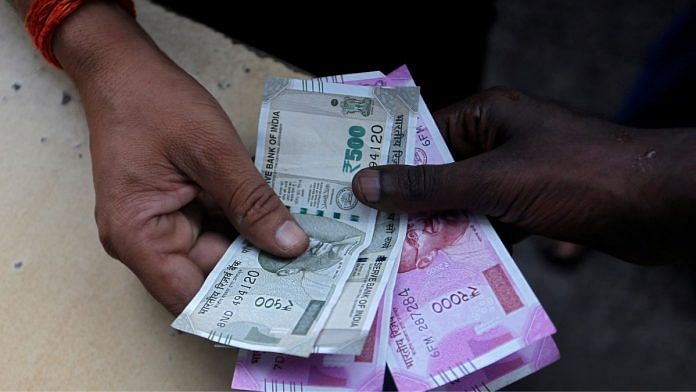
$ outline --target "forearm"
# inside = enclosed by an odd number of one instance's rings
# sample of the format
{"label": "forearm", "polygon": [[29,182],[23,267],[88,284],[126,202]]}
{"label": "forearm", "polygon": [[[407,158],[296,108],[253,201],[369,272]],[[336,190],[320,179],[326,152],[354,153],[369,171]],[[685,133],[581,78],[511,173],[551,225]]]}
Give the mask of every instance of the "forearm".
{"label": "forearm", "polygon": [[117,1],[93,1],[85,4],[63,22],[56,33],[53,48],[56,55],[66,72],[78,85],[78,89],[82,80],[89,80],[92,76],[121,70],[125,67],[136,67],[138,63],[145,63],[149,61],[167,58],[156,46],[145,32]]}
{"label": "forearm", "polygon": [[[67,74],[73,79],[79,90],[87,81],[93,81],[106,73],[129,67],[137,67],[138,63],[158,60],[160,64],[169,62],[166,56],[156,46],[134,19],[117,1],[111,0],[88,1],[65,19],[56,31],[52,45],[54,53]],[[10,0],[22,18],[26,18],[32,0]]]}

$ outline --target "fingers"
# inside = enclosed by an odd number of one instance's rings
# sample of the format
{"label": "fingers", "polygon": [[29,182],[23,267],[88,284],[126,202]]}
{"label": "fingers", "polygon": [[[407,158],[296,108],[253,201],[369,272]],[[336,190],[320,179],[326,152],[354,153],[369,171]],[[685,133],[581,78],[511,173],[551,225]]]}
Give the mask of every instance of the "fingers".
{"label": "fingers", "polygon": [[184,142],[179,144],[170,159],[198,184],[224,211],[226,216],[239,232],[259,248],[281,257],[295,257],[302,253],[308,245],[308,238],[278,197],[262,178],[250,159],[241,141],[228,121],[216,120],[204,125],[205,131],[191,131],[190,135],[195,135],[195,141],[184,137]]}
{"label": "fingers", "polygon": [[174,315],[180,313],[199,289],[205,277],[220,259],[228,247],[231,241],[225,234],[206,230],[208,225],[202,226],[203,212],[200,204],[195,201],[184,206],[178,211],[158,215],[143,224],[111,230],[112,242],[118,244],[116,248],[120,249],[117,255],[138,277],[154,298],[160,302]]}
{"label": "fingers", "polygon": [[[535,101],[516,90],[500,87],[494,87],[472,96],[462,101],[435,113],[434,118],[444,138],[450,147],[456,160],[468,158],[493,149],[506,141],[520,125],[516,118],[523,112],[538,113],[534,106]],[[539,118],[533,115],[532,118]]]}
{"label": "fingers", "polygon": [[510,172],[501,161],[496,160],[494,156],[486,154],[462,162],[444,165],[429,165],[415,166],[397,165],[376,167],[358,172],[353,180],[353,190],[358,199],[366,205],[382,210],[401,212],[438,211],[462,209],[494,216],[502,211],[505,204],[500,195],[508,194],[501,188],[506,184],[505,178]]}
{"label": "fingers", "polygon": [[188,256],[202,271],[206,276],[213,269],[217,262],[221,259],[231,242],[225,235],[215,232],[203,232],[198,238],[192,249],[189,252]]}
{"label": "fingers", "polygon": [[565,108],[554,102],[530,97],[518,91],[502,87],[495,87],[483,91],[434,114],[434,118],[444,138],[457,160],[465,159],[497,148],[509,142],[528,142],[532,144],[549,144],[551,139],[566,140],[584,132],[588,129],[615,129],[606,122],[579,114]]}
{"label": "fingers", "polygon": [[[192,261],[201,269],[204,275],[207,275],[221,258],[229,246],[231,242],[230,238],[234,238],[236,233],[235,231],[222,215],[210,215],[211,211],[204,207],[204,203],[197,200],[180,209],[187,221],[189,230],[180,230],[189,233],[191,239],[190,243],[179,247],[178,249],[190,249],[187,256]],[[217,212],[214,205],[213,213]]]}
{"label": "fingers", "polygon": [[181,313],[203,284],[204,276],[200,268],[187,257],[177,254],[159,254],[151,252],[142,255],[141,259],[135,262],[127,264],[140,280],[149,293],[171,313],[176,316]]}
{"label": "fingers", "polygon": [[174,315],[178,315],[193,297],[202,284],[204,277],[210,272],[229,246],[230,241],[224,234],[208,231],[201,232],[201,210],[195,205],[189,204],[180,211],[159,216],[143,226],[141,231],[131,229],[128,239],[119,242],[129,248],[121,252],[122,260],[139,278],[148,291]]}

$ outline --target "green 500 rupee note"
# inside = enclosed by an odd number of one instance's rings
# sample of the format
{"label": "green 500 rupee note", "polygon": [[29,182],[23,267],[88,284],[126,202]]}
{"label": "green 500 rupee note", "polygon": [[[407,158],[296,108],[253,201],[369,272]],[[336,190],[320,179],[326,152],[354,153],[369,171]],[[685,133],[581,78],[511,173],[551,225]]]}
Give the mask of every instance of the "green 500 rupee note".
{"label": "green 500 rupee note", "polygon": [[370,244],[375,227],[376,211],[359,203],[351,191],[352,176],[363,168],[386,163],[397,109],[404,97],[419,96],[416,87],[399,90],[272,78],[266,83],[261,111],[256,159],[256,165],[267,182],[279,196],[311,239],[309,247],[304,254],[293,260],[284,260],[260,251],[241,237],[234,242],[208,277],[200,291],[172,325],[176,328],[224,344],[252,350],[276,352],[304,356],[313,352],[315,343],[339,297],[360,253]]}

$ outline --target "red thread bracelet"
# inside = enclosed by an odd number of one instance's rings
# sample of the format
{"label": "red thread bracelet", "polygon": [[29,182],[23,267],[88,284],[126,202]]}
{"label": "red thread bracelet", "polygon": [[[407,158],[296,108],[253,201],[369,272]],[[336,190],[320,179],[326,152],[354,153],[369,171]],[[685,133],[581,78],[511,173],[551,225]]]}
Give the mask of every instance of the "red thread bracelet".
{"label": "red thread bracelet", "polygon": [[[27,13],[25,21],[25,26],[34,44],[38,50],[49,63],[62,70],[62,67],[54,54],[52,45],[54,36],[57,29],[63,21],[88,0],[33,0]],[[135,16],[135,8],[132,0],[117,0],[134,18]]]}

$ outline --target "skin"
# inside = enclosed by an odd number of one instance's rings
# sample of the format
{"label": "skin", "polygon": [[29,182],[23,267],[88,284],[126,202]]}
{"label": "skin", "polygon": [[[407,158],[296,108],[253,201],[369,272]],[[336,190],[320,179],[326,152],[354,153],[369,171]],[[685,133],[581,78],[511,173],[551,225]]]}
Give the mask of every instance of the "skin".
{"label": "skin", "polygon": [[[255,168],[231,122],[214,98],[199,84],[169,59],[116,1],[93,1],[85,4],[67,18],[57,30],[53,45],[56,56],[77,87],[83,101],[90,134],[90,147],[96,199],[95,215],[101,242],[108,253],[121,261],[137,275],[149,292],[173,314],[179,314],[201,286],[205,276],[230,244],[230,237],[236,234],[232,227],[262,249],[279,257],[296,257],[308,246],[308,238]],[[19,0],[14,5],[24,16],[31,1]]]}
{"label": "skin", "polygon": [[635,129],[577,114],[552,103],[534,99],[514,90],[495,87],[435,114],[437,123],[457,162],[451,164],[412,167],[387,166],[363,170],[354,177],[353,186],[358,199],[372,207],[389,211],[407,212],[463,209],[488,215],[496,222],[519,232],[538,234],[552,238],[587,245],[634,263],[653,264],[695,261],[692,233],[696,232],[696,129]]}

